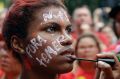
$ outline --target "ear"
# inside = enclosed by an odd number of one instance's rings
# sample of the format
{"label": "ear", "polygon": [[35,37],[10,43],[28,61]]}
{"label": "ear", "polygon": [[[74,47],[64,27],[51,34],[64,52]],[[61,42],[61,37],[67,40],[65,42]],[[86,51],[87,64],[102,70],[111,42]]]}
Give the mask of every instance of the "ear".
{"label": "ear", "polygon": [[11,39],[11,46],[14,50],[15,51],[19,53],[24,54],[25,53],[23,43],[21,39],[16,36],[12,36]]}

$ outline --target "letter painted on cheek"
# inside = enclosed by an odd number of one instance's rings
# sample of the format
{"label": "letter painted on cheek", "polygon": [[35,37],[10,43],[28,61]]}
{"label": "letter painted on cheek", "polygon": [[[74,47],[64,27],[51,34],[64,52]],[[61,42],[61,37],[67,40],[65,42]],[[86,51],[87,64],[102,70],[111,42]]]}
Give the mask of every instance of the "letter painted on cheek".
{"label": "letter painted on cheek", "polygon": [[47,48],[45,50],[46,53],[57,55],[57,52],[54,50],[52,50],[54,49],[49,46],[47,46]]}
{"label": "letter painted on cheek", "polygon": [[39,46],[42,46],[42,43],[46,43],[46,40],[45,40],[38,35],[37,38],[33,38],[31,41],[32,45],[34,45],[34,46],[37,50]]}
{"label": "letter painted on cheek", "polygon": [[36,52],[36,48],[34,46],[29,44],[28,47],[31,52],[31,53],[35,54]]}
{"label": "letter painted on cheek", "polygon": [[38,46],[40,46],[39,42],[38,44],[35,38],[33,38],[30,42],[33,44],[36,49],[38,49]]}
{"label": "letter painted on cheek", "polygon": [[53,42],[52,43],[53,47],[56,51],[60,51],[61,47],[60,49],[60,43],[56,41],[55,41]]}
{"label": "letter painted on cheek", "polygon": [[46,40],[39,36],[41,35],[39,34],[38,33],[37,40],[39,44],[39,46],[42,46],[42,43],[46,43],[48,41]]}
{"label": "letter painted on cheek", "polygon": [[31,52],[27,46],[26,49],[26,53],[32,58]]}
{"label": "letter painted on cheek", "polygon": [[48,51],[46,49],[45,52],[50,60],[51,58],[52,60],[52,57]]}
{"label": "letter painted on cheek", "polygon": [[32,58],[31,52],[33,54],[35,54],[37,50],[39,47],[40,46],[42,46],[42,44],[47,42],[47,40],[46,40],[41,37],[40,37],[39,33],[35,39],[34,37],[31,41],[30,39],[30,44],[27,45],[26,50],[27,54]]}
{"label": "letter painted on cheek", "polygon": [[43,63],[43,60],[41,59],[36,58],[36,59],[39,63],[41,65],[45,67],[47,67],[47,65]]}
{"label": "letter painted on cheek", "polygon": [[48,57],[45,53],[43,53],[41,54],[41,58],[42,58],[44,62],[49,63],[50,61]]}
{"label": "letter painted on cheek", "polygon": [[[52,59],[52,55],[56,56],[57,54],[58,56],[58,52],[61,50],[62,46],[60,43],[61,41],[62,43],[65,39],[65,38],[62,34],[61,36],[56,39],[56,40],[51,43],[52,46],[46,46],[46,48],[42,50],[44,50],[44,53],[41,53],[41,57],[40,58],[42,59],[39,59],[39,57],[35,55],[36,57],[35,56],[36,61],[38,61],[40,65],[45,66],[43,67],[47,67],[47,64],[49,64],[51,59]],[[47,42],[47,40],[43,39],[40,35],[39,33],[35,39],[34,37],[31,41],[30,39],[30,44],[28,44],[27,48],[26,46],[26,51],[28,55],[32,58],[33,58],[32,54],[33,56],[37,51],[37,49],[40,49],[38,48]]]}
{"label": "letter painted on cheek", "polygon": [[61,43],[62,42],[66,40],[64,36],[62,35],[57,38],[57,42]]}

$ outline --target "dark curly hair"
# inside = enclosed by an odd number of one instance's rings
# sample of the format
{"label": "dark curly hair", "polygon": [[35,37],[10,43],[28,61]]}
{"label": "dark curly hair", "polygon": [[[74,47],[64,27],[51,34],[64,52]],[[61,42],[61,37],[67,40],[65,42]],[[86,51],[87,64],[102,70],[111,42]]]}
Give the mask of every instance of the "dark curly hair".
{"label": "dark curly hair", "polygon": [[[65,6],[62,4],[63,3],[57,0],[16,0],[10,8],[7,14],[3,25],[3,29],[2,31],[4,39],[7,45],[8,49],[11,49],[11,38],[14,34],[15,35],[24,40],[26,38],[27,34],[27,30],[29,27],[30,22],[34,19],[34,16],[33,16],[35,12],[39,9],[39,10],[44,9],[48,7],[52,7],[51,6],[65,9],[66,10]],[[16,52],[13,50],[14,53],[12,54],[21,62],[22,60],[21,56]]]}
{"label": "dark curly hair", "polygon": [[3,35],[9,49],[10,48],[11,48],[10,42],[11,38],[12,35],[16,35],[21,38],[23,39],[24,38],[27,36],[27,28],[29,27],[29,23],[33,20],[33,15],[35,12],[36,11],[39,9],[40,9],[52,6],[55,7],[63,7],[61,8],[66,9],[62,3],[60,1],[56,0],[17,0],[10,8],[5,19],[3,27]]}
{"label": "dark curly hair", "polygon": [[84,34],[80,35],[76,42],[75,49],[76,54],[78,51],[77,52],[78,48],[78,45],[81,39],[88,37],[92,38],[95,42],[98,49],[99,53],[101,52],[100,42],[98,38],[96,37],[97,36],[92,33],[82,33]]}

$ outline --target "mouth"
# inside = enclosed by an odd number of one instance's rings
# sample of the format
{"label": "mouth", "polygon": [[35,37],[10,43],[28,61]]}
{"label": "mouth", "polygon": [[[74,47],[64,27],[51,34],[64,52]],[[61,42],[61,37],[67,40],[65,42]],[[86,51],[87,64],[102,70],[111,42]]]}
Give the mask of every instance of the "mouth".
{"label": "mouth", "polygon": [[69,47],[62,49],[59,54],[60,55],[64,57],[68,62],[73,62],[75,60],[71,59],[75,57],[74,52],[75,52],[73,48]]}
{"label": "mouth", "polygon": [[67,47],[65,48],[60,50],[59,55],[74,55],[74,51],[75,52],[73,48],[69,47]]}

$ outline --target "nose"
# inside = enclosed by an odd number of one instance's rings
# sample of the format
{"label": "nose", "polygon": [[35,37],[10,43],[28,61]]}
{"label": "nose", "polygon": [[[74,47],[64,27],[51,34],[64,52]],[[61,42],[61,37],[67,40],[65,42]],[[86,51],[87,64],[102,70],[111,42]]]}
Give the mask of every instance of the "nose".
{"label": "nose", "polygon": [[59,43],[63,46],[67,46],[72,45],[73,41],[73,40],[72,36],[68,34],[64,34],[64,36],[63,34],[64,40]]}
{"label": "nose", "polygon": [[85,48],[84,52],[85,50],[85,53],[89,53],[90,52],[90,48]]}

